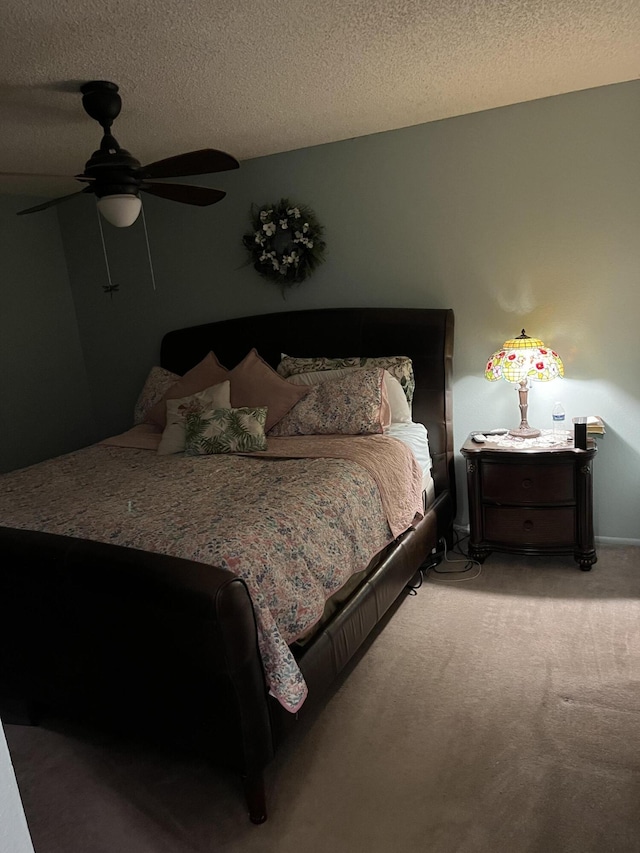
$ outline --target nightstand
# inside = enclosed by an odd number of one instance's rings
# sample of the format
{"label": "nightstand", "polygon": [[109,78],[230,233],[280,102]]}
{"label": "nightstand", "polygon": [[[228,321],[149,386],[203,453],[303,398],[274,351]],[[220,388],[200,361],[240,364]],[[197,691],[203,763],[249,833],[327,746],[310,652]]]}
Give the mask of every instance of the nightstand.
{"label": "nightstand", "polygon": [[501,447],[494,443],[475,444],[470,436],[460,450],[466,461],[470,523],[470,556],[482,562],[494,551],[536,555],[572,554],[583,571],[588,571],[597,560],[594,543],[592,465],[597,448],[590,438],[586,450],[576,449],[572,444],[549,447]]}

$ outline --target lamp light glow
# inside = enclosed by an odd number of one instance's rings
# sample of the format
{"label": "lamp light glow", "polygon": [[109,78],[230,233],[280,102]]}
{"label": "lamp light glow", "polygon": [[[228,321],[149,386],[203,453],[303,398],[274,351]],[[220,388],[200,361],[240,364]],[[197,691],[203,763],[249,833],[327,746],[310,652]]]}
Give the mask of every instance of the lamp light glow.
{"label": "lamp light glow", "polygon": [[540,430],[530,427],[527,421],[528,393],[532,381],[547,381],[564,377],[564,365],[558,354],[544,344],[542,340],[527,336],[523,328],[521,335],[516,338],[505,341],[500,349],[488,359],[485,370],[485,378],[489,381],[495,381],[501,378],[516,385],[518,390],[521,419],[519,428],[508,431],[511,435],[526,438],[533,438],[540,435]]}
{"label": "lamp light glow", "polygon": [[139,216],[141,208],[141,200],[137,195],[131,194],[116,194],[104,196],[98,199],[97,204],[99,210],[102,216],[110,223],[116,227],[127,227],[132,225]]}

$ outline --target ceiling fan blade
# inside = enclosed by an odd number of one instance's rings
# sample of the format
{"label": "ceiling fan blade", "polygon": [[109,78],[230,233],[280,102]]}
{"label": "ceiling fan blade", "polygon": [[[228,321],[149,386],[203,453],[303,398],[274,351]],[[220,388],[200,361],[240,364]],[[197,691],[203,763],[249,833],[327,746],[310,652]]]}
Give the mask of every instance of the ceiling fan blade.
{"label": "ceiling fan blade", "polygon": [[89,193],[93,192],[92,187],[85,187],[84,189],[64,196],[49,200],[39,205],[18,212],[17,215],[23,215],[32,213],[42,211],[65,201],[80,194]]}
{"label": "ceiling fan blade", "polygon": [[195,185],[151,183],[143,182],[140,189],[156,196],[170,200],[192,205],[205,206],[213,204],[225,197],[226,193],[217,189],[195,186]]}
{"label": "ceiling fan blade", "polygon": [[47,174],[37,173],[26,173],[18,172],[16,173],[0,172],[0,177],[20,177],[59,178],[63,178],[68,180],[74,178],[74,176],[70,175]]}
{"label": "ceiling fan blade", "polygon": [[143,167],[143,172],[146,178],[152,179],[181,177],[212,173],[239,168],[239,163],[234,157],[222,151],[214,149],[202,149],[160,160]]}

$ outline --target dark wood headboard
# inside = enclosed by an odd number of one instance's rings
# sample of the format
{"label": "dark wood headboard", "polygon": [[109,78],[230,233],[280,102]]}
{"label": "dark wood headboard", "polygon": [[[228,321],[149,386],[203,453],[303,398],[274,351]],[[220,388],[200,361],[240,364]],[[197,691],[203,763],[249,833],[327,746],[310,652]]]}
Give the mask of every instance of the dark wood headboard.
{"label": "dark wood headboard", "polygon": [[182,375],[212,350],[222,364],[231,370],[254,346],[264,360],[276,368],[282,352],[295,356],[319,356],[336,357],[406,355],[413,360],[416,383],[412,417],[427,427],[434,466],[433,473],[437,494],[448,488],[454,495],[452,403],[451,387],[454,327],[453,311],[449,309],[355,308],[337,308],[276,313],[225,320],[173,331],[164,336],[161,347],[161,366]]}

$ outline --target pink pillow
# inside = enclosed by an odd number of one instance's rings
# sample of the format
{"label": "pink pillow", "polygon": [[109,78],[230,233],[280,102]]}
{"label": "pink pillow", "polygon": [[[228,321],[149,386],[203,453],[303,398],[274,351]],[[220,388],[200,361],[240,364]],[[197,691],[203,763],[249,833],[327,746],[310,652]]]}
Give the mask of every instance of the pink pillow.
{"label": "pink pillow", "polygon": [[269,430],[285,416],[290,409],[310,391],[309,387],[292,385],[276,373],[259,355],[253,348],[247,355],[228,375],[231,382],[231,406],[235,408],[246,407],[253,408],[266,406],[268,410],[265,431]]}
{"label": "pink pillow", "polygon": [[166,425],[167,418],[166,405],[167,400],[191,396],[212,386],[231,378],[230,372],[219,363],[213,352],[209,352],[201,362],[191,369],[169,389],[157,403],[147,411],[145,422],[154,423],[164,429]]}

